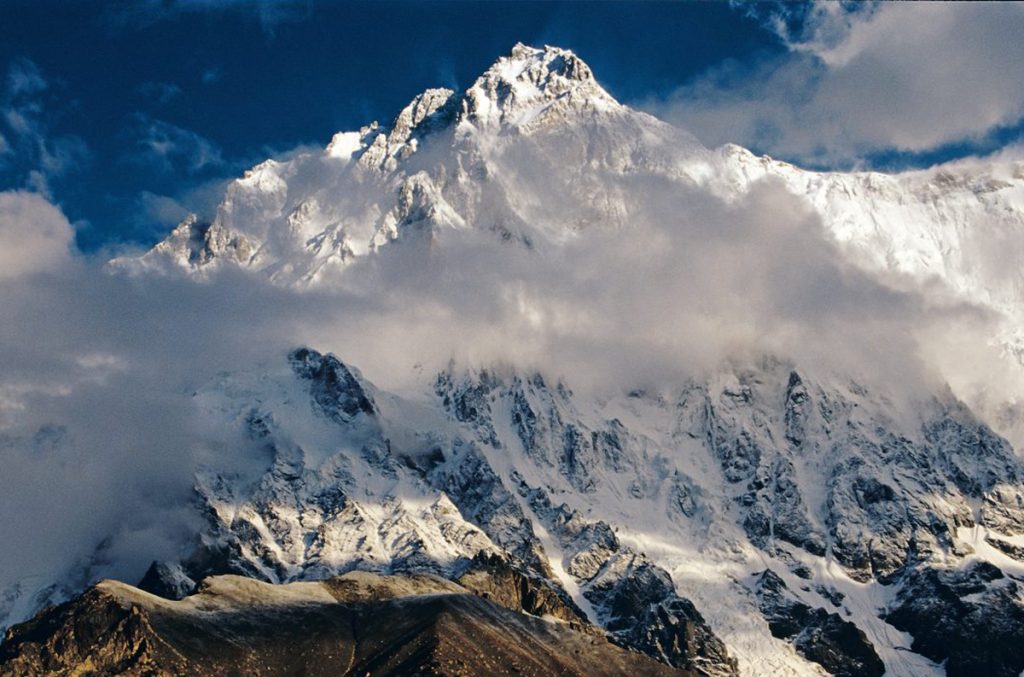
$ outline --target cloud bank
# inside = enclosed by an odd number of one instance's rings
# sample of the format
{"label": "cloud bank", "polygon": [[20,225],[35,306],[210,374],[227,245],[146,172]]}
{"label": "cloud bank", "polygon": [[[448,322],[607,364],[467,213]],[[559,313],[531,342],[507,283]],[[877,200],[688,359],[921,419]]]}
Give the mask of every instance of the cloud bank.
{"label": "cloud bank", "polygon": [[754,5],[768,25],[779,33],[787,52],[752,63],[727,62],[678,90],[666,100],[648,104],[653,111],[693,131],[708,144],[734,142],[772,154],[818,165],[852,164],[870,154],[889,151],[924,152],[948,145],[978,143],[999,129],[1019,124],[1024,112],[1024,81],[1006,76],[1024,66],[1024,6],[1013,3],[834,3],[810,5]]}
{"label": "cloud bank", "polygon": [[70,261],[74,237],[73,229],[61,211],[48,201],[36,194],[24,192],[2,192],[0,196],[0,279],[21,277],[33,273],[52,270]]}

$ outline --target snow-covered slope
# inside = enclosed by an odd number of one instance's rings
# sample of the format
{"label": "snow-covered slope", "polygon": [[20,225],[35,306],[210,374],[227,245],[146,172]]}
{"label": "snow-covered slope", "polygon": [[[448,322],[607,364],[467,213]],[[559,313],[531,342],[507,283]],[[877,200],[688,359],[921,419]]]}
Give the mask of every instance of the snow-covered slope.
{"label": "snow-covered slope", "polygon": [[[306,347],[246,372],[219,375],[192,396],[196,414],[210,426],[242,432],[254,449],[247,471],[212,464],[197,470],[193,506],[199,527],[175,560],[153,566],[145,587],[181,597],[205,575],[235,573],[273,582],[320,579],[351,570],[427,571],[455,579],[481,561],[502,562],[625,645],[704,674],[940,674],[1019,673],[1024,663],[1024,605],[1017,585],[1024,573],[1024,467],[1010,445],[946,389],[926,396],[791,359],[738,357],[658,391],[576,391],[560,375],[520,367],[450,367],[424,387],[396,393],[373,386],[356,368]],[[356,263],[395,249],[425,256],[472,233],[538,256],[598,232],[639,239],[636,220],[650,217],[651,195],[706,196],[718,205],[740,202],[766,181],[783,186],[807,206],[850,262],[891,286],[983,308],[1000,318],[993,339],[1014,352],[1021,322],[1019,250],[1024,242],[1024,165],[1008,160],[952,165],[900,175],[810,172],[729,146],[710,151],[687,133],[614,101],[579,58],[564,49],[517,46],[464,91],[428,90],[414,99],[390,125],[337,134],[324,151],[259,165],[230,185],[212,221],[190,217],[150,252],[110,264],[133,275],[186,274],[202,280],[229,266],[298,290],[344,287]],[[7,624],[86,585],[90,569],[75,565],[63,581],[39,580],[0,590],[0,609]]]}

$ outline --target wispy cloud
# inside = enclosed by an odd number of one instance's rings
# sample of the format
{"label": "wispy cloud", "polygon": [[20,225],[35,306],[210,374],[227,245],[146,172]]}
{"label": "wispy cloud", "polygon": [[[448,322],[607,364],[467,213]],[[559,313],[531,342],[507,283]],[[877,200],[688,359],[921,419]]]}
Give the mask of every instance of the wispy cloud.
{"label": "wispy cloud", "polygon": [[183,91],[177,84],[163,82],[149,81],[142,84],[138,87],[138,92],[145,98],[159,105],[165,104],[181,95]]}
{"label": "wispy cloud", "polygon": [[136,113],[134,117],[134,124],[131,132],[135,152],[130,157],[132,161],[149,165],[168,172],[178,169],[190,173],[221,166],[224,162],[221,150],[217,144],[197,133],[161,120],[155,119],[144,113]]}
{"label": "wispy cloud", "polygon": [[200,78],[203,85],[212,85],[219,81],[223,76],[223,71],[217,67],[212,67],[203,71]]}
{"label": "wispy cloud", "polygon": [[30,60],[23,58],[19,58],[12,63],[7,75],[7,91],[9,96],[14,97],[22,95],[32,95],[47,89],[48,84],[35,64]]}
{"label": "wispy cloud", "polygon": [[158,195],[148,191],[144,191],[136,198],[137,210],[141,223],[148,225],[149,230],[166,233],[170,228],[179,223],[189,214],[189,210],[176,199],[168,196]]}
{"label": "wispy cloud", "polygon": [[313,4],[313,0],[140,0],[136,2],[117,6],[108,10],[108,19],[110,24],[116,27],[132,27],[147,26],[185,14],[208,13],[233,13],[254,18],[268,35],[272,35],[278,25],[285,22],[302,20],[309,17]]}
{"label": "wispy cloud", "polygon": [[1017,77],[1014,65],[1024,64],[1024,6],[1008,3],[815,3],[811,5],[753,3],[740,5],[746,11],[756,11],[786,46],[786,53],[753,62],[727,62],[674,93],[668,100],[651,103],[652,110],[690,129],[709,144],[735,142],[773,154],[810,163],[850,165],[871,154],[888,151],[922,152],[949,144],[978,142],[996,129],[1016,124],[1024,115],[1024,81]]}
{"label": "wispy cloud", "polygon": [[0,168],[10,174],[9,183],[18,186],[27,187],[47,195],[51,193],[51,182],[86,164],[90,158],[90,152],[84,140],[79,136],[51,133],[51,123],[54,113],[47,108],[44,96],[51,87],[37,65],[28,59],[20,58],[14,60],[9,67],[0,96]]}

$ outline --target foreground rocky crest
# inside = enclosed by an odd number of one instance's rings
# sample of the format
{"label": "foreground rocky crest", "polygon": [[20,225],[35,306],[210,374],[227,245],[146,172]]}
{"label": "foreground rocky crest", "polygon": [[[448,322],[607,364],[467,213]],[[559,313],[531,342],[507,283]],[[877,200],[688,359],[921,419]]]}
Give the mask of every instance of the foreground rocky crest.
{"label": "foreground rocky crest", "polygon": [[315,583],[295,583],[273,586],[239,576],[209,577],[195,593],[175,603],[120,583],[104,580],[71,602],[49,609],[33,621],[11,629],[0,649],[0,674],[24,676],[62,674],[175,675],[295,674],[314,675],[618,675],[623,674],[690,675],[610,644],[599,634],[587,633],[564,622],[526,614],[522,608],[497,603],[456,584],[428,576],[381,576],[363,573],[352,573]]}

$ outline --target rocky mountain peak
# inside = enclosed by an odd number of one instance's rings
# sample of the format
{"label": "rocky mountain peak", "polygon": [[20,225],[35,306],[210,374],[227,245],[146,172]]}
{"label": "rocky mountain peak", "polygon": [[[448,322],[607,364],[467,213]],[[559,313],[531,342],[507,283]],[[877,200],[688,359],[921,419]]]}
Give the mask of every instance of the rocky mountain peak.
{"label": "rocky mountain peak", "polygon": [[560,108],[593,109],[617,108],[619,104],[597,83],[589,66],[572,51],[552,46],[537,49],[517,42],[509,55],[498,59],[466,92],[463,98],[460,119],[483,127],[502,126],[523,127],[554,105],[561,103]]}
{"label": "rocky mountain peak", "polygon": [[593,75],[590,67],[572,51],[554,46],[546,45],[542,48],[536,48],[528,46],[520,42],[513,47],[509,56],[499,60],[498,64],[507,63],[523,64],[524,70],[536,74],[544,72],[579,82],[593,81]]}
{"label": "rocky mountain peak", "polygon": [[571,51],[551,46],[537,49],[518,42],[508,55],[500,58],[462,94],[446,88],[430,88],[418,95],[398,114],[389,127],[378,126],[376,122],[357,132],[338,133],[325,152],[330,156],[346,158],[359,155],[361,166],[388,172],[397,168],[398,162],[415,153],[419,140],[434,132],[448,128],[454,121],[467,122],[478,128],[502,131],[510,127],[525,131],[529,123],[549,109],[602,109],[620,106],[596,81],[589,66]]}
{"label": "rocky mountain peak", "polygon": [[434,127],[442,126],[451,121],[451,105],[456,94],[453,90],[445,88],[431,88],[418,95],[401,111],[392,124],[392,134],[407,140],[412,134],[414,130],[427,131]]}
{"label": "rocky mountain peak", "polygon": [[293,370],[297,376],[310,382],[314,401],[321,411],[330,418],[339,422],[349,422],[361,413],[370,416],[377,414],[372,396],[363,385],[359,374],[330,354],[324,355],[308,348],[299,348],[289,353],[289,361]]}

